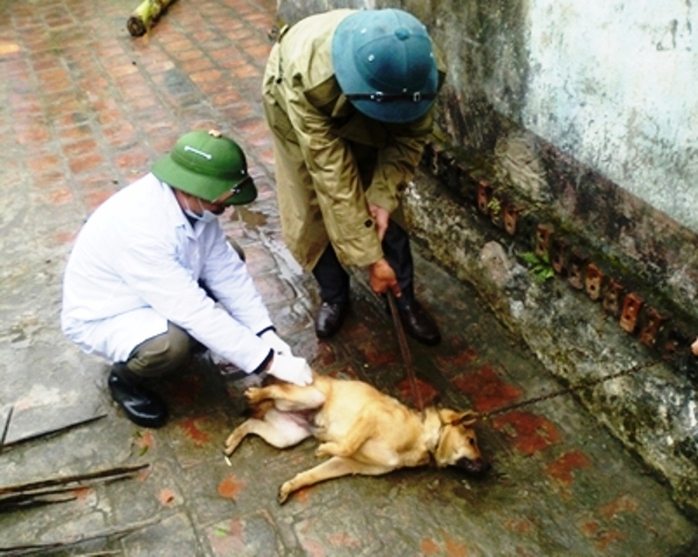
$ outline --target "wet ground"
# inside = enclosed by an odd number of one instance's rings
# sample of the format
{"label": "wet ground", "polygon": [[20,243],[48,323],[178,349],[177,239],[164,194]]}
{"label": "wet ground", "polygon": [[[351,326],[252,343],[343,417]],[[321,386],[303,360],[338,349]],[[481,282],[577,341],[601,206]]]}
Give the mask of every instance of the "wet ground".
{"label": "wet ground", "polygon": [[[126,19],[137,3],[123,0],[4,0],[0,6],[0,248],[2,262],[0,288],[0,429],[13,407],[6,443],[0,455],[0,554],[22,554],[21,546],[59,555],[191,556],[326,555],[558,556],[696,555],[698,528],[674,506],[666,489],[569,396],[501,413],[477,425],[482,448],[494,467],[484,479],[429,468],[400,471],[387,476],[344,478],[300,491],[284,507],[275,503],[279,483],[315,462],[313,441],[290,451],[276,451],[256,439],[246,440],[227,467],[220,451],[228,432],[242,420],[241,383],[205,360],[196,360],[187,374],[162,386],[173,415],[169,425],[155,432],[132,425],[109,400],[104,387],[106,363],[84,355],[61,335],[58,324],[61,274],[73,240],[86,216],[110,195],[140,175],[187,130],[218,127],[242,143],[260,189],[260,200],[225,219],[226,230],[245,248],[248,264],[283,336],[322,373],[364,379],[409,404],[414,404],[390,318],[357,272],[352,289],[352,313],[338,338],[319,343],[311,326],[318,295],[313,281],[299,270],[280,240],[270,139],[261,115],[259,88],[274,18],[274,1],[179,0],[148,35],[134,40],[126,33]],[[422,397],[430,402],[486,412],[560,387],[486,311],[471,290],[434,265],[416,243],[418,292],[443,328],[444,342],[433,349],[410,342]],[[68,484],[66,491],[37,502],[36,494],[12,503],[7,487],[92,473],[116,474]]]}

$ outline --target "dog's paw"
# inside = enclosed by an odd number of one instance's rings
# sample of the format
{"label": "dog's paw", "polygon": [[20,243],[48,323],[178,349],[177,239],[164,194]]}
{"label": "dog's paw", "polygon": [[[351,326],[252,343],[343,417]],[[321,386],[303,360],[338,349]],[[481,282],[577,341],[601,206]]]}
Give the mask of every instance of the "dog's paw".
{"label": "dog's paw", "polygon": [[226,440],[224,446],[223,451],[226,458],[230,457],[235,451],[241,443],[245,437],[248,432],[245,428],[241,426],[235,429],[229,436]]}
{"label": "dog's paw", "polygon": [[223,453],[227,461],[232,455],[237,447],[239,443],[235,442],[233,443],[226,443],[223,448]]}
{"label": "dog's paw", "polygon": [[249,404],[255,404],[259,402],[264,398],[262,393],[262,389],[258,387],[250,387],[245,391],[244,395]]}
{"label": "dog's paw", "polygon": [[345,456],[341,451],[342,448],[336,443],[331,442],[325,443],[321,443],[319,447],[315,451],[315,456],[318,458],[324,458],[330,456]]}
{"label": "dog's paw", "polygon": [[277,498],[279,505],[283,505],[287,500],[292,491],[291,489],[290,482],[285,482],[279,489],[278,493]]}

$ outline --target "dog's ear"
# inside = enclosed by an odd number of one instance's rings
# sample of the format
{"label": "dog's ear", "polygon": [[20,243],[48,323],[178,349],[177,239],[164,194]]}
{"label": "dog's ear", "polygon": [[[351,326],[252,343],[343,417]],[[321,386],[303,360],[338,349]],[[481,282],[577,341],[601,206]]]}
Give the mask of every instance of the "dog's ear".
{"label": "dog's ear", "polygon": [[458,426],[470,427],[474,424],[479,416],[477,412],[473,411],[457,412],[453,410],[445,409],[440,410],[443,423],[457,427]]}
{"label": "dog's ear", "polygon": [[468,427],[472,426],[476,422],[480,415],[474,411],[470,410],[461,413],[460,418],[459,425],[463,426]]}

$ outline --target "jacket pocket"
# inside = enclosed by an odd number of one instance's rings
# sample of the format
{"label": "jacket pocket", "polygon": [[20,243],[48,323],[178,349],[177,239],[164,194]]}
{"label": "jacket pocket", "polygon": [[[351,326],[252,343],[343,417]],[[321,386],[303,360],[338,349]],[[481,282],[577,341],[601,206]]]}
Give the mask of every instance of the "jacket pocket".
{"label": "jacket pocket", "polygon": [[265,105],[264,107],[267,121],[270,128],[277,137],[289,143],[298,144],[298,140],[294,129],[288,117],[279,104],[273,97],[265,95]]}

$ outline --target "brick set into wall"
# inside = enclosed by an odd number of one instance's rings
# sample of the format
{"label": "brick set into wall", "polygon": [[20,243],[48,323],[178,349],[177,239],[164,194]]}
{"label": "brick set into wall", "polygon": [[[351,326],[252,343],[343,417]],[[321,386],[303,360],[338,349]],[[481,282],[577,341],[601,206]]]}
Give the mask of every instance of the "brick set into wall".
{"label": "brick set into wall", "polygon": [[656,287],[639,276],[638,266],[632,263],[618,264],[618,258],[608,256],[603,245],[592,245],[590,240],[567,231],[565,226],[538,205],[528,202],[510,188],[495,183],[483,175],[480,169],[469,166],[467,162],[460,161],[439,143],[430,143],[426,148],[422,164],[424,169],[457,194],[464,202],[475,207],[479,216],[500,231],[500,238],[516,244],[520,253],[533,253],[543,267],[547,266],[572,288],[585,293],[590,301],[600,304],[609,319],[615,320],[620,328],[633,337],[694,382],[698,382],[698,359],[690,353],[690,344],[698,334],[698,325],[691,314],[666,296],[657,295]]}

